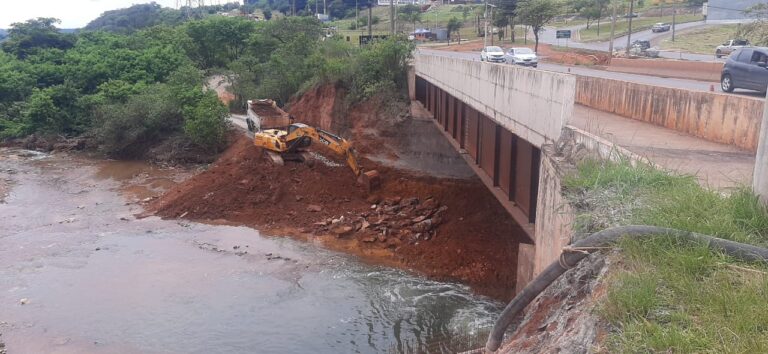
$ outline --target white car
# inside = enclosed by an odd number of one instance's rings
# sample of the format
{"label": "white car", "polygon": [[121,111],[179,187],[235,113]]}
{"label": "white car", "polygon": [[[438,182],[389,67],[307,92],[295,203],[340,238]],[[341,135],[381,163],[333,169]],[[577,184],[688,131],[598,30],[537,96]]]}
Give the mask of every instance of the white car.
{"label": "white car", "polygon": [[482,49],[480,56],[481,61],[496,62],[501,63],[505,62],[505,55],[503,49],[497,46],[487,46]]}
{"label": "white car", "polygon": [[538,64],[538,58],[535,52],[529,48],[522,47],[518,48],[510,48],[506,54],[505,58],[507,63],[517,65],[530,66],[536,68]]}

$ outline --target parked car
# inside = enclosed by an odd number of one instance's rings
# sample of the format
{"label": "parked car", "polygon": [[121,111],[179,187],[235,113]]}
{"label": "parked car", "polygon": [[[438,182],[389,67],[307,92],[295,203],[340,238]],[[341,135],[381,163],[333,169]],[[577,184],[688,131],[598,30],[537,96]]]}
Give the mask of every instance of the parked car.
{"label": "parked car", "polygon": [[628,14],[624,15],[624,18],[634,18],[638,17],[638,14],[636,13],[626,13]]}
{"label": "parked car", "polygon": [[671,29],[671,25],[667,23],[656,23],[651,27],[652,32],[656,33],[669,31]]}
{"label": "parked car", "polygon": [[651,45],[650,41],[644,40],[636,40],[631,43],[631,47],[634,48],[639,48],[640,51],[644,51],[650,48],[652,46]]}
{"label": "parked car", "polygon": [[503,49],[497,46],[488,46],[481,49],[480,57],[481,61],[496,62],[500,63],[505,61],[505,55]]}
{"label": "parked car", "polygon": [[725,92],[731,92],[736,88],[740,88],[753,90],[765,93],[768,86],[768,48],[764,47],[744,47],[736,50],[729,56],[723,68],[721,75],[721,89]]}
{"label": "parked car", "polygon": [[715,55],[718,58],[729,55],[735,50],[739,48],[748,47],[752,46],[748,40],[733,39],[728,41],[716,47]]}
{"label": "parked car", "polygon": [[507,52],[505,57],[505,61],[510,64],[528,66],[537,67],[538,63],[538,58],[536,54],[533,50],[529,48],[522,47],[520,48],[510,48]]}

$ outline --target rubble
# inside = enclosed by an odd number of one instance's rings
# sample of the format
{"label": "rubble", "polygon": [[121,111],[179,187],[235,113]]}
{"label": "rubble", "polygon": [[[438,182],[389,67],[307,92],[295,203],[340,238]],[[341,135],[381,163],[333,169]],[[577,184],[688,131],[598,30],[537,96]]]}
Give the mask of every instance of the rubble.
{"label": "rubble", "polygon": [[[242,137],[227,149],[214,165],[181,183],[147,205],[148,212],[167,218],[183,218],[197,221],[252,226],[267,235],[282,235],[308,240],[334,250],[351,253],[371,261],[412,270],[437,280],[458,281],[472,286],[481,293],[507,301],[515,288],[516,269],[517,244],[524,234],[484,185],[477,179],[440,178],[394,168],[360,156],[359,163],[366,168],[378,170],[381,174],[381,188],[372,193],[361,187],[343,162],[337,168],[321,163],[310,165],[289,161],[283,166],[273,165],[249,138]],[[365,141],[373,147],[376,137]]]}
{"label": "rubble", "polygon": [[428,198],[422,204],[417,197],[403,198],[399,196],[385,199],[371,211],[360,212],[348,217],[342,216],[330,219],[330,222],[322,222],[314,223],[312,233],[317,235],[329,232],[338,236],[351,236],[367,243],[377,242],[386,243],[390,248],[400,246],[403,242],[414,243],[418,240],[430,240],[437,234],[437,230],[443,222],[443,216],[449,208],[432,198]]}

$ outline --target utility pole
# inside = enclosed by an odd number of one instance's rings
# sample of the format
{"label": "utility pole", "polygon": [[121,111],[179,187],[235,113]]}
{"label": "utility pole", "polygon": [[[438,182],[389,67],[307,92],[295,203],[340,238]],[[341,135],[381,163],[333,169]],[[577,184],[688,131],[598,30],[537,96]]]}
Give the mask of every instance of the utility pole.
{"label": "utility pole", "polygon": [[485,0],[485,5],[484,18],[485,22],[484,22],[483,43],[483,49],[484,51],[487,46],[488,18],[488,0]]}
{"label": "utility pole", "polygon": [[612,6],[611,31],[609,45],[609,66],[610,64],[613,56],[613,52],[615,33],[616,17],[617,7],[615,1],[610,2]]}
{"label": "utility pole", "polygon": [[491,45],[493,45],[494,36],[493,29],[493,21],[494,7],[491,7],[491,21]]}
{"label": "utility pole", "polygon": [[390,33],[393,37],[395,34],[395,18],[394,1],[396,0],[390,0]]}
{"label": "utility pole", "polygon": [[368,36],[371,37],[372,35],[372,5],[370,2],[368,5]]}
{"label": "utility pole", "polygon": [[[488,22],[488,7],[497,7],[493,5],[488,3],[488,0],[486,0],[485,7],[485,11],[484,15],[485,19],[484,30],[483,40],[484,40],[483,44],[484,48],[487,46]],[[491,41],[493,41],[493,39],[491,36]]]}
{"label": "utility pole", "polygon": [[358,5],[358,0],[355,0],[355,29],[357,29],[358,28],[360,24],[359,22]]}
{"label": "utility pole", "polygon": [[629,17],[628,24],[627,44],[626,51],[627,56],[629,56],[630,50],[631,41],[632,29],[632,21],[634,13],[634,0],[630,0],[630,10],[628,16]]}
{"label": "utility pole", "polygon": [[672,23],[672,30],[671,41],[674,42],[675,40],[676,22],[676,7],[677,6],[673,5],[672,10],[673,10]]}

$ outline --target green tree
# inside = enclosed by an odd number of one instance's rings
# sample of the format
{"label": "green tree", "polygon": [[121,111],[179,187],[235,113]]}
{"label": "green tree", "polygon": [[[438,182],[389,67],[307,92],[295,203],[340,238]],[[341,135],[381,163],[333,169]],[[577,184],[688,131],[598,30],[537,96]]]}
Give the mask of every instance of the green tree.
{"label": "green tree", "polygon": [[158,25],[176,25],[188,19],[183,12],[179,10],[161,7],[158,3],[153,2],[146,4],[136,4],[129,7],[105,12],[98,17],[87,24],[85,29],[93,31],[99,30],[126,34],[134,32],[138,30]]}
{"label": "green tree", "polygon": [[587,20],[586,27],[588,30],[593,21],[598,20],[598,31],[599,29],[599,20],[604,16],[610,1],[608,0],[573,0],[570,4],[574,11],[578,12],[580,16]]}
{"label": "green tree", "polygon": [[36,89],[32,94],[27,101],[26,109],[23,112],[23,117],[27,128],[26,129],[30,131],[52,131],[51,126],[52,127],[57,116],[57,110],[53,100],[47,92],[43,90]]}
{"label": "green tree", "polygon": [[205,149],[213,151],[217,151],[223,146],[226,137],[228,110],[219,100],[216,94],[209,90],[195,105],[188,108],[184,114],[185,119],[184,126],[184,132],[186,136],[190,138],[192,142]]}
{"label": "green tree", "polygon": [[230,62],[235,60],[245,51],[248,39],[256,31],[256,23],[245,18],[235,17],[214,16],[203,20],[186,23],[186,33],[192,40],[192,48],[190,48],[190,54],[202,68],[224,67]]}
{"label": "green tree", "polygon": [[560,12],[560,3],[556,0],[519,0],[517,7],[517,13],[523,23],[530,26],[535,38],[535,51],[538,51],[539,37],[545,25],[552,21]]}
{"label": "green tree", "polygon": [[422,19],[421,8],[416,5],[411,4],[400,7],[398,11],[399,11],[398,18],[403,21],[413,24],[413,30],[416,31],[416,22],[421,23]]}
{"label": "green tree", "polygon": [[68,49],[74,45],[75,39],[74,35],[60,33],[55,24],[60,23],[60,20],[53,18],[35,18],[22,23],[13,23],[8,31],[7,39],[2,44],[3,51],[14,54],[18,59],[23,59],[30,55],[34,54],[40,50],[49,48]]}
{"label": "green tree", "polygon": [[459,44],[461,40],[460,35],[460,30],[463,24],[458,18],[454,17],[453,17],[448,21],[447,25],[447,29],[449,42],[450,42],[452,34],[455,33],[459,36]]}

